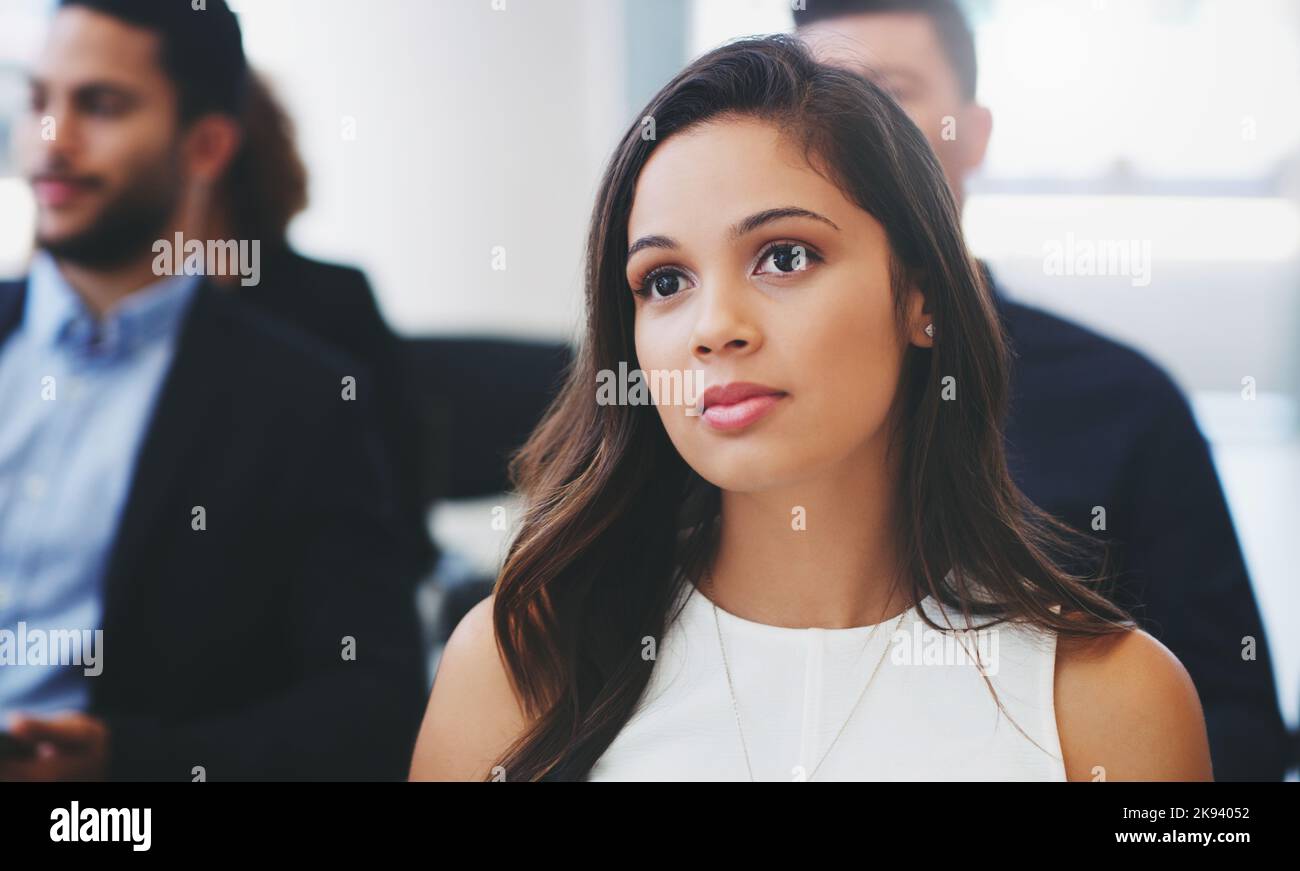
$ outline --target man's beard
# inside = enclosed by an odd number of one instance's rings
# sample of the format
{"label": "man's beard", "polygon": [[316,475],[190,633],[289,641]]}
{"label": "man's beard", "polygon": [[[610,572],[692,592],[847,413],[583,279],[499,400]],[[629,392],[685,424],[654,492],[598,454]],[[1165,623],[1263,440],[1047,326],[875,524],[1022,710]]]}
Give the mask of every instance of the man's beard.
{"label": "man's beard", "polygon": [[181,194],[179,176],[175,173],[169,177],[148,180],[135,179],[115,198],[107,202],[91,226],[70,236],[54,239],[37,234],[36,244],[58,260],[89,268],[108,268],[121,265],[150,252],[172,218]]}

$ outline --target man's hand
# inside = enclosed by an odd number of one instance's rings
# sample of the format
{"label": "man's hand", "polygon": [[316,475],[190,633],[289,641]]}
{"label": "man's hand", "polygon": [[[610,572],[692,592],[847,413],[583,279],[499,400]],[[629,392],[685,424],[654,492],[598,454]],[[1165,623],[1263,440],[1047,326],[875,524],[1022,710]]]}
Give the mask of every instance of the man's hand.
{"label": "man's hand", "polygon": [[26,759],[0,759],[0,781],[88,781],[103,780],[107,771],[109,735],[106,723],[83,713],[68,713],[46,718],[40,718],[17,715],[11,718],[7,728],[14,738],[34,744],[35,755]]}

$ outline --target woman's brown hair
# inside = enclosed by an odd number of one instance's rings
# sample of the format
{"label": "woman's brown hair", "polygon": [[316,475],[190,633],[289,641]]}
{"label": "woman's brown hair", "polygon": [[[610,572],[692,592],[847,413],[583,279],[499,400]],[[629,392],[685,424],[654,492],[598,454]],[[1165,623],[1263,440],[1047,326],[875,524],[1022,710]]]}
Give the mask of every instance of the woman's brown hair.
{"label": "woman's brown hair", "polygon": [[687,67],[657,94],[620,141],[600,183],[587,243],[585,335],[561,393],[511,466],[512,479],[525,499],[525,514],[495,587],[494,625],[511,681],[529,717],[529,728],[497,762],[508,780],[582,780],[625,724],[646,687],[654,661],[643,654],[649,640],[662,638],[683,585],[699,578],[714,554],[721,493],[687,466],[668,439],[654,405],[598,405],[595,390],[601,370],[635,369],[634,304],[624,274],[629,214],[639,173],[658,144],[687,128],[728,116],[753,117],[777,126],[858,205],[880,222],[889,238],[897,327],[905,335],[904,290],[910,286],[923,292],[937,332],[933,349],[908,345],[895,400],[891,461],[899,465],[895,531],[905,580],[917,602],[927,595],[971,618],[1023,623],[1071,637],[1098,637],[1131,628],[1131,618],[1096,589],[1100,581],[1067,573],[1048,554],[1090,559],[1099,546],[1034,506],[1016,487],[1008,472],[1003,445],[1010,358],[989,290],[964,244],[954,200],[924,136],[880,88],[854,73],[819,64],[795,37],[776,36],[739,40],[708,53]]}

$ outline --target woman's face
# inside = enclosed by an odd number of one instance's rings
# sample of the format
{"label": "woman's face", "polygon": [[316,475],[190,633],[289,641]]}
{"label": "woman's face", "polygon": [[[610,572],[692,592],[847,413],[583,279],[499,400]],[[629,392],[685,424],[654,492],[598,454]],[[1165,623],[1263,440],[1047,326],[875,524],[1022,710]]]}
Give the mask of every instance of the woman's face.
{"label": "woman's face", "polygon": [[[718,119],[672,136],[657,147],[639,177],[629,221],[627,280],[636,300],[635,343],[639,366],[644,372],[676,372],[694,380],[696,405],[669,404],[664,381],[646,378],[666,431],[682,458],[705,479],[725,490],[751,492],[789,485],[837,471],[844,463],[878,461],[884,445],[885,425],[897,386],[905,344],[930,345],[921,294],[908,291],[909,336],[898,336],[890,280],[887,238],[881,225],[805,162],[799,147],[783,138],[776,127],[757,119]],[[740,381],[760,386],[768,395],[715,397],[714,390]]]}

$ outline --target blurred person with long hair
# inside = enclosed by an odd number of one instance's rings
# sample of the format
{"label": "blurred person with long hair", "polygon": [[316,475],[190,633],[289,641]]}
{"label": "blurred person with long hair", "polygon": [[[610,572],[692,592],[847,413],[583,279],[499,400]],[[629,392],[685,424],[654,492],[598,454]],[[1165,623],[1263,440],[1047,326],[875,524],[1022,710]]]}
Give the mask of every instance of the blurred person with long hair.
{"label": "blurred person with long hair", "polygon": [[262,258],[259,283],[245,286],[237,273],[215,279],[261,310],[311,333],[343,351],[366,367],[358,377],[356,390],[367,395],[378,412],[387,470],[397,497],[401,532],[412,542],[412,577],[416,580],[430,570],[438,555],[429,536],[426,513],[436,494],[443,444],[440,430],[420,412],[424,406],[416,395],[411,368],[401,341],[385,322],[365,274],[357,268],[308,258],[294,249],[288,239],[289,224],[308,205],[309,175],[298,150],[293,122],[265,76],[252,70],[243,120],[244,139],[215,194],[207,236],[211,239],[258,240]]}

